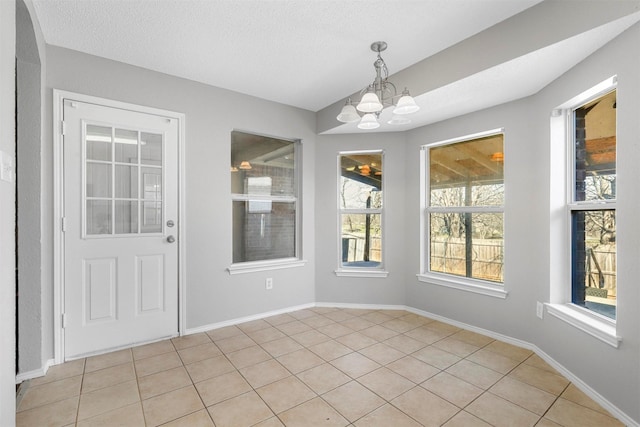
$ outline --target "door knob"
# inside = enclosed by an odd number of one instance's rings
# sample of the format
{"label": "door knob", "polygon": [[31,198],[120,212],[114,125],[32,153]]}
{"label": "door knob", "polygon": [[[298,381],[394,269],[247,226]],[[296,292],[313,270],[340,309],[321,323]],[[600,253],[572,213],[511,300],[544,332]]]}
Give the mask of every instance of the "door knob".
{"label": "door knob", "polygon": [[169,235],[171,236],[168,236],[166,240],[167,240],[168,243],[174,243],[176,239],[175,238],[173,235]]}

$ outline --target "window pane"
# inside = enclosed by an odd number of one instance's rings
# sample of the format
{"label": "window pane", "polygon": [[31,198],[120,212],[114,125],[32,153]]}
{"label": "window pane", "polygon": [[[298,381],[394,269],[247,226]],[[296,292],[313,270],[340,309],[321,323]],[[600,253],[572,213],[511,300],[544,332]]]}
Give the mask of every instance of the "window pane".
{"label": "window pane", "polygon": [[138,132],[134,131],[119,129],[115,129],[115,162],[132,163],[137,163],[138,151]]}
{"label": "window pane", "polygon": [[142,173],[142,195],[143,199],[148,200],[162,200],[162,169],[158,168],[145,168],[143,167],[141,171]]}
{"label": "window pane", "polygon": [[162,148],[163,136],[160,134],[154,134],[143,132],[141,134],[141,163],[148,165],[155,165],[159,166],[162,165]]}
{"label": "window pane", "polygon": [[491,136],[435,147],[429,149],[429,182],[430,190],[429,205],[434,207],[461,206],[502,206],[504,202],[504,191],[503,184],[504,180],[503,167],[504,161],[503,134],[496,134]]}
{"label": "window pane", "polygon": [[429,217],[430,229],[430,271],[446,273],[466,277],[503,283],[503,213],[431,213]]}
{"label": "window pane", "polygon": [[572,302],[612,319],[616,318],[616,219],[614,210],[595,210],[591,211],[576,211],[572,212],[573,254],[573,270]]}
{"label": "window pane", "polygon": [[295,184],[295,142],[234,131],[231,137],[231,193],[236,194],[287,196],[295,196],[296,189]]}
{"label": "window pane", "polygon": [[138,233],[138,202],[134,201],[115,201],[115,233],[117,234]]}
{"label": "window pane", "polygon": [[134,166],[115,165],[115,198],[138,198],[138,167]]}
{"label": "window pane", "polygon": [[112,133],[112,128],[92,125],[87,125],[86,130],[86,158],[91,160],[110,161],[112,153],[111,149]]}
{"label": "window pane", "polygon": [[143,222],[141,228],[141,233],[157,233],[162,232],[162,202],[149,202],[145,201],[143,204]]}
{"label": "window pane", "polygon": [[342,252],[341,256],[342,266],[347,267],[376,267],[380,266],[382,260],[381,247],[382,235],[380,214],[341,214],[341,248]]}
{"label": "window pane", "polygon": [[575,201],[611,200],[616,198],[616,91],[613,91],[574,110],[575,130]]}
{"label": "window pane", "polygon": [[86,231],[87,235],[112,234],[111,201],[109,200],[88,200],[86,203]]}
{"label": "window pane", "polygon": [[112,172],[112,168],[111,164],[87,163],[86,166],[86,197],[111,197]]}
{"label": "window pane", "polygon": [[382,153],[361,153],[361,154],[340,155],[340,207],[343,209],[357,209],[374,208],[378,209],[382,207]]}
{"label": "window pane", "polygon": [[296,257],[295,239],[296,227],[296,212],[295,203],[255,200],[248,201],[233,201],[233,263],[242,262]]}

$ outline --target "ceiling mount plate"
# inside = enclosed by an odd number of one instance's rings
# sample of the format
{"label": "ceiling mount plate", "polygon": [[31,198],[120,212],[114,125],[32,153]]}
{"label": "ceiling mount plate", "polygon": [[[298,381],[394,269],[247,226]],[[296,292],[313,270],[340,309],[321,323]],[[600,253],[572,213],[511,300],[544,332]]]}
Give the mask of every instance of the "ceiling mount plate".
{"label": "ceiling mount plate", "polygon": [[383,52],[387,47],[387,43],[383,41],[378,41],[371,44],[371,50],[378,53]]}

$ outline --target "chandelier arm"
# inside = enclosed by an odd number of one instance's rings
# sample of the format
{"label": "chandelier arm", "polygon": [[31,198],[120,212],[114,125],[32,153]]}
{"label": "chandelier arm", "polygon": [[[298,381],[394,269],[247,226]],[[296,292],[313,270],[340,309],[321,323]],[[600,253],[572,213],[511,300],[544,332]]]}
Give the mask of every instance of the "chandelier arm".
{"label": "chandelier arm", "polygon": [[381,56],[379,52],[378,54],[378,58],[381,62],[381,67],[384,72],[385,77],[384,78],[385,82],[387,80],[389,76],[389,72],[385,62],[383,58]]}

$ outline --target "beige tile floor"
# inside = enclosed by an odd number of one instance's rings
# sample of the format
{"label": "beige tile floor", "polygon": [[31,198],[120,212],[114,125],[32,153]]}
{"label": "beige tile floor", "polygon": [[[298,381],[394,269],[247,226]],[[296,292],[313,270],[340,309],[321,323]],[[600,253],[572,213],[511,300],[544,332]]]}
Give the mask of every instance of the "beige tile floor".
{"label": "beige tile floor", "polygon": [[599,426],[623,426],[619,422],[531,351],[404,311],[313,308],[70,362],[52,367],[45,377],[32,380],[19,403],[16,416],[18,426],[206,426],[227,427],[324,426],[391,427],[414,426]]}

